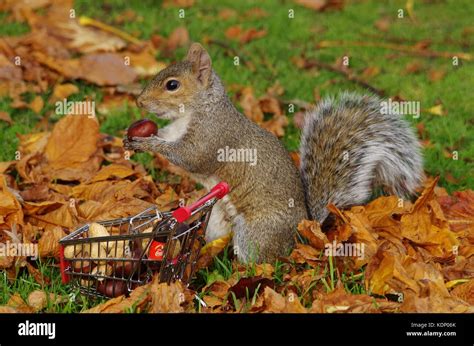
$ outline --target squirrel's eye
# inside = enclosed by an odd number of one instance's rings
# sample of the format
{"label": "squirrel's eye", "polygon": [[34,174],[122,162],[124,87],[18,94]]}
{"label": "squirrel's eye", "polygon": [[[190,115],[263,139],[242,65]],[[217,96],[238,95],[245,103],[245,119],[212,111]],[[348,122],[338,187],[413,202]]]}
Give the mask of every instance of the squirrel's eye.
{"label": "squirrel's eye", "polygon": [[175,80],[169,80],[166,84],[166,89],[169,91],[174,91],[178,89],[180,85],[179,81]]}

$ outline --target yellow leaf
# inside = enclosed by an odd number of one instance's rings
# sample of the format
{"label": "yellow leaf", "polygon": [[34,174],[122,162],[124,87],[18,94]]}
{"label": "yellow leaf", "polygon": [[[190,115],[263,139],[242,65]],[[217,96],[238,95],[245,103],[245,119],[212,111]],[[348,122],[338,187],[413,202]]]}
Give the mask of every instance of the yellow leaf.
{"label": "yellow leaf", "polygon": [[442,116],[444,115],[443,106],[444,105],[440,104],[435,106],[434,106],[426,110],[426,112],[433,115]]}

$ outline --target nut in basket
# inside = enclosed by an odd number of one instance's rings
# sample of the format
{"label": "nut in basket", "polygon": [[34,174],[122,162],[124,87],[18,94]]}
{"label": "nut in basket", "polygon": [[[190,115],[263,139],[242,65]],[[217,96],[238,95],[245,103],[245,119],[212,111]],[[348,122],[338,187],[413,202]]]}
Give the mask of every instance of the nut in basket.
{"label": "nut in basket", "polygon": [[154,206],[134,216],[85,224],[60,240],[60,262],[62,281],[79,287],[82,293],[98,297],[114,297],[128,293],[138,286],[150,281],[154,274],[158,272],[161,283],[179,280],[188,283],[194,272],[194,268],[202,246],[207,225],[213,205],[230,191],[226,183],[220,182],[209,193],[190,206],[182,206],[172,211],[161,212]]}

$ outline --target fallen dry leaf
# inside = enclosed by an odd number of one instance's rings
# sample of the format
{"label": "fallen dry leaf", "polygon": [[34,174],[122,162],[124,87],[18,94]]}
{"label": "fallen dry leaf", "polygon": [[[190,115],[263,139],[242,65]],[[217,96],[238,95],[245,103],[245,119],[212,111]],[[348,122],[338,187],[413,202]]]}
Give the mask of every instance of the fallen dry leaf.
{"label": "fallen dry leaf", "polygon": [[21,313],[31,313],[35,312],[34,308],[28,305],[23,299],[20,295],[19,293],[13,293],[15,294],[11,295],[7,303],[7,306],[12,308]]}
{"label": "fallen dry leaf", "polygon": [[304,220],[298,224],[298,232],[309,241],[309,244],[315,248],[321,250],[325,248],[325,244],[329,242],[325,234],[321,230],[320,224],[316,221]]}
{"label": "fallen dry leaf", "polygon": [[49,103],[53,103],[57,101],[66,99],[71,95],[75,94],[79,92],[79,88],[75,85],[73,84],[67,83],[65,84],[58,84],[54,86],[53,92],[50,98]]}
{"label": "fallen dry leaf", "polygon": [[266,30],[258,30],[254,28],[247,29],[243,29],[240,25],[234,26],[228,28],[225,33],[226,37],[230,39],[239,41],[242,45],[256,39],[262,38],[262,37],[266,36],[267,32]]}
{"label": "fallen dry leaf", "polygon": [[222,252],[229,243],[232,238],[231,234],[227,235],[227,236],[217,239],[206,244],[201,250],[196,266],[198,270],[205,267],[209,266],[212,262],[215,256]]}
{"label": "fallen dry leaf", "polygon": [[63,238],[67,234],[58,226],[51,229],[46,230],[38,242],[38,249],[40,257],[52,257],[59,258],[59,240]]}
{"label": "fallen dry leaf", "polygon": [[295,0],[296,3],[312,10],[320,11],[324,11],[328,9],[340,10],[342,9],[344,5],[344,1],[342,0]]}
{"label": "fallen dry leaf", "polygon": [[263,312],[272,313],[306,313],[307,311],[301,304],[297,295],[290,293],[290,296],[284,297],[269,287],[266,287],[264,291],[264,308]]}
{"label": "fallen dry leaf", "polygon": [[2,111],[0,111],[0,120],[6,122],[10,125],[13,124],[13,121],[10,116],[9,113]]}
{"label": "fallen dry leaf", "polygon": [[35,96],[35,98],[33,99],[29,105],[29,108],[34,112],[37,114],[39,114],[43,108],[44,104],[44,102],[41,96]]}
{"label": "fallen dry leaf", "polygon": [[458,297],[466,302],[471,305],[474,305],[474,279],[472,279],[465,283],[461,284],[457,286],[450,292],[452,296]]}

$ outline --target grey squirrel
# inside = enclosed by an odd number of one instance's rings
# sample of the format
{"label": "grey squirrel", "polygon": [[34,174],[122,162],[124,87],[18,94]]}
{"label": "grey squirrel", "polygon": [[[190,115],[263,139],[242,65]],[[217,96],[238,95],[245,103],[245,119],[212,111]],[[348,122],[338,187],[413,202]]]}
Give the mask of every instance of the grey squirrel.
{"label": "grey squirrel", "polygon": [[[222,179],[231,186],[231,193],[213,207],[206,235],[208,241],[220,237],[233,230],[234,247],[239,260],[246,262],[269,262],[288,253],[294,244],[297,225],[301,220],[309,218],[323,222],[329,214],[326,207],[330,202],[341,208],[366,202],[375,186],[381,185],[401,196],[411,195],[421,182],[423,175],[420,145],[408,123],[396,115],[381,114],[381,100],[372,96],[361,96],[345,93],[337,99],[326,99],[306,115],[301,142],[301,167],[299,172],[279,140],[243,115],[236,109],[227,95],[222,82],[211,66],[211,57],[201,45],[193,43],[184,60],[171,65],[158,73],[137,98],[137,105],[162,118],[171,120],[171,124],[160,130],[157,136],[124,138],[124,148],[133,150],[160,153],[174,164],[183,168],[208,189]],[[256,153],[256,161],[251,163],[233,158],[222,159],[223,150],[244,153],[248,151]]]}

